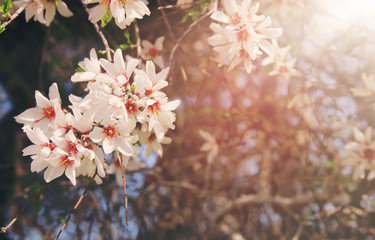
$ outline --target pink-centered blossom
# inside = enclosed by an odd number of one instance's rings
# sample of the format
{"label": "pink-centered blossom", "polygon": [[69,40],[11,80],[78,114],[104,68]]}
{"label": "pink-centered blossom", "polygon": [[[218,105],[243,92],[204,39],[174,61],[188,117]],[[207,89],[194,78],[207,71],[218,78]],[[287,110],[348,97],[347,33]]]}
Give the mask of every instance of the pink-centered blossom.
{"label": "pink-centered blossom", "polygon": [[116,25],[122,29],[124,29],[133,22],[134,19],[142,19],[144,15],[150,15],[150,12],[147,6],[147,1],[143,0],[86,0],[85,4],[90,4],[99,3],[93,7],[89,9],[89,20],[94,23],[105,17],[106,13],[109,13],[110,18],[115,18]]}
{"label": "pink-centered blossom", "polygon": [[228,71],[230,71],[239,64],[243,62],[247,72],[250,72],[253,66],[253,61],[260,55],[264,52],[271,54],[272,45],[269,41],[278,37],[282,33],[281,29],[275,28],[270,28],[271,22],[270,17],[256,14],[259,7],[259,3],[252,5],[252,0],[245,0],[238,4],[235,0],[223,0],[224,6],[224,11],[217,10],[210,17],[220,23],[211,23],[209,27],[213,30],[215,34],[207,39],[208,43],[214,47],[219,56],[218,58],[220,62],[229,64]]}
{"label": "pink-centered blossom", "polygon": [[161,51],[163,50],[163,46],[164,36],[163,36],[156,39],[155,44],[152,44],[150,41],[146,40],[142,40],[141,45],[142,45],[141,58],[143,58],[145,60],[151,60],[157,65],[162,68],[164,68],[164,61],[162,56],[161,55]]}
{"label": "pink-centered blossom", "polygon": [[205,141],[205,143],[201,146],[200,150],[206,152],[208,152],[207,159],[208,163],[212,163],[213,159],[214,159],[217,157],[219,150],[219,145],[217,140],[208,132],[203,130],[199,130],[199,134]]}
{"label": "pink-centered blossom", "polygon": [[[369,127],[362,133],[357,127],[353,127],[353,133],[355,141],[350,142],[345,145],[345,149],[349,155],[342,161],[343,166],[344,165],[353,167],[353,179],[362,179],[366,177],[369,181],[370,180],[375,178],[375,142],[373,138],[373,132],[371,127]],[[365,172],[368,171],[368,174]]]}
{"label": "pink-centered blossom", "polygon": [[55,123],[56,115],[57,108],[61,108],[61,101],[56,82],[49,87],[49,100],[38,91],[35,91],[36,107],[27,110],[15,117],[16,122],[26,125],[24,126],[39,128],[47,133],[50,129],[54,127]]}
{"label": "pink-centered blossom", "polygon": [[[61,15],[65,17],[69,17],[73,16],[73,14],[68,8],[65,2],[61,0],[34,0],[26,7],[25,12],[26,21],[28,22],[32,17],[34,17],[34,21],[38,21],[43,24],[47,26],[49,26],[54,18],[56,13],[56,9]],[[21,0],[14,4],[19,4],[25,1]]]}

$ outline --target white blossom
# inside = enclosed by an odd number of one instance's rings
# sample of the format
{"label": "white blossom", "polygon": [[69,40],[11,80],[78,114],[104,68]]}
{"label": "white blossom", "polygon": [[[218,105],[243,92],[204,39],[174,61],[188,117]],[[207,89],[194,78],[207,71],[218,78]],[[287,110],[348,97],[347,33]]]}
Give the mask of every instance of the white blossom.
{"label": "white blossom", "polygon": [[243,62],[248,73],[252,70],[253,62],[263,51],[271,55],[272,46],[269,40],[277,38],[282,33],[281,29],[274,28],[270,28],[271,22],[270,17],[256,14],[259,7],[259,3],[252,5],[252,0],[245,0],[238,4],[237,4],[236,0],[223,0],[225,11],[216,10],[210,17],[221,24],[211,23],[210,28],[216,33],[207,39],[209,44],[213,46],[215,51],[217,51],[219,55],[219,60],[223,63],[229,62],[228,72],[242,62]]}
{"label": "white blossom", "polygon": [[[353,167],[353,179],[362,179],[366,177],[369,180],[375,178],[375,142],[373,139],[373,135],[372,128],[368,127],[365,132],[361,132],[357,127],[353,127],[353,133],[355,141],[350,142],[345,145],[345,150],[349,153],[348,157],[343,160],[342,163],[344,165]],[[368,169],[368,175],[364,175]]]}
{"label": "white blossom", "polygon": [[201,147],[200,150],[203,151],[208,152],[207,159],[208,163],[212,163],[213,159],[214,159],[217,157],[219,150],[219,146],[217,140],[208,132],[200,129],[199,131],[199,135],[206,141]]}
{"label": "white blossom", "polygon": [[154,44],[147,40],[142,40],[141,44],[142,46],[141,57],[145,60],[151,60],[157,65],[162,68],[164,68],[164,62],[163,58],[160,53],[163,49],[163,46],[164,36],[160,36],[162,37],[157,38]]}
{"label": "white blossom", "polygon": [[[54,18],[56,13],[56,9],[61,15],[65,17],[69,17],[73,16],[73,14],[68,8],[65,2],[61,0],[54,1],[46,0],[34,0],[26,7],[25,12],[26,21],[28,22],[32,17],[34,17],[34,21],[38,21],[43,24],[47,26],[49,26]],[[22,0],[19,1],[14,4],[18,5],[22,2],[25,2]]]}
{"label": "white blossom", "polygon": [[85,4],[99,3],[93,7],[89,9],[89,20],[94,23],[98,22],[104,17],[107,12],[110,14],[109,18],[111,19],[113,16],[115,19],[116,25],[122,29],[124,29],[133,22],[134,19],[142,19],[144,15],[150,15],[150,12],[147,6],[147,1],[143,0],[125,0],[127,1],[121,0],[86,0]]}

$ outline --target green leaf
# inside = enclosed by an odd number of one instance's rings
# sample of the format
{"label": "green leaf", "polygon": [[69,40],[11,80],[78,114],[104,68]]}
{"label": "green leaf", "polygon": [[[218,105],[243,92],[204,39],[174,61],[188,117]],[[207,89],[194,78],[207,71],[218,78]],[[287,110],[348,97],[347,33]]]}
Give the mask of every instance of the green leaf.
{"label": "green leaf", "polygon": [[60,215],[58,215],[57,218],[62,224],[66,222],[66,221],[65,217],[64,217]]}
{"label": "green leaf", "polygon": [[125,50],[129,48],[130,46],[127,44],[125,43],[118,46],[118,48],[122,49],[120,50]]}
{"label": "green leaf", "polygon": [[129,37],[129,32],[126,30],[124,33],[125,38],[128,40],[129,40],[130,36]]}
{"label": "green leaf", "polygon": [[107,9],[105,16],[101,19],[102,25],[103,27],[107,25],[110,19],[110,15],[111,16],[108,10]]}
{"label": "green leaf", "polygon": [[334,161],[332,160],[330,160],[326,162],[326,167],[328,170],[332,170],[334,167]]}
{"label": "green leaf", "polygon": [[28,199],[29,197],[26,193],[22,193],[24,194],[22,195],[24,199]]}
{"label": "green leaf", "polygon": [[82,67],[78,67],[74,70],[77,72],[85,72],[85,71]]}
{"label": "green leaf", "polygon": [[10,9],[11,9],[13,5],[12,0],[3,0],[3,4],[0,9],[0,11],[4,13],[4,14],[8,14]]}
{"label": "green leaf", "polygon": [[130,39],[130,36],[129,31],[126,30],[124,33],[124,35],[127,40],[127,44],[131,46],[132,44],[133,46],[133,44]]}
{"label": "green leaf", "polygon": [[180,22],[180,24],[185,23],[189,17],[188,13],[187,15],[184,16]]}
{"label": "green leaf", "polygon": [[5,31],[5,28],[3,27],[1,28],[0,29],[0,34]]}

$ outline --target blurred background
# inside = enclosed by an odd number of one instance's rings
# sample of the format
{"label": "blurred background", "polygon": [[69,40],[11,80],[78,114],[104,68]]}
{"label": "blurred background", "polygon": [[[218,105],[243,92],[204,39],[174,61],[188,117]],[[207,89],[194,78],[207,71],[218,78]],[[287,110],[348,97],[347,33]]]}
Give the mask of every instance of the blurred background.
{"label": "blurred background", "polygon": [[[362,74],[374,74],[375,49],[374,2],[347,0],[260,0],[259,13],[272,16],[272,27],[281,27],[284,33],[277,39],[280,47],[291,46],[285,59],[296,61],[293,68],[299,73],[291,76],[280,74],[269,76],[274,66],[262,64],[265,54],[257,58],[251,73],[246,73],[242,65],[228,73],[226,66],[217,62],[215,53],[206,39],[214,34],[209,26],[212,21],[207,14],[211,1],[197,0],[187,5],[177,6],[174,0],[148,1],[151,15],[137,21],[141,38],[154,42],[159,36],[165,36],[162,53],[166,66],[171,66],[168,86],[165,90],[170,99],[181,99],[181,104],[177,111],[176,129],[166,135],[173,139],[171,144],[163,145],[164,153],[161,159],[154,153],[147,159],[142,146],[134,168],[127,171],[127,185],[129,204],[128,226],[126,226],[123,188],[117,184],[114,175],[107,175],[102,185],[88,184],[88,179],[79,178],[75,187],[63,176],[46,185],[42,174],[30,173],[31,158],[22,156],[22,149],[31,144],[13,117],[35,105],[34,91],[38,90],[47,96],[49,87],[54,81],[58,84],[63,103],[68,106],[68,94],[83,95],[85,84],[71,84],[70,77],[74,74],[79,62],[89,55],[90,49],[105,50],[80,1],[65,1],[75,16],[67,19],[58,14],[49,28],[32,20],[26,24],[24,13],[14,20],[0,36],[0,208],[0,226],[6,226],[18,213],[23,212],[12,227],[0,239],[54,239],[80,196],[87,187],[88,193],[61,235],[60,239],[291,239],[375,239],[375,180],[353,178],[357,165],[344,166],[340,163],[349,156],[343,149],[347,143],[354,140],[352,132],[353,125],[362,130],[374,125],[374,85],[366,97],[353,96],[353,88],[366,88]],[[103,30],[112,50],[127,42],[124,32],[111,21]],[[206,140],[198,133],[200,129],[215,137],[218,153],[211,162],[207,160],[207,152],[199,150]],[[136,43],[135,26],[127,27],[132,42]],[[123,51],[124,55],[138,56],[135,47]],[[180,39],[172,58],[170,53]],[[365,155],[368,164],[373,158]],[[170,32],[165,21],[171,25]]]}

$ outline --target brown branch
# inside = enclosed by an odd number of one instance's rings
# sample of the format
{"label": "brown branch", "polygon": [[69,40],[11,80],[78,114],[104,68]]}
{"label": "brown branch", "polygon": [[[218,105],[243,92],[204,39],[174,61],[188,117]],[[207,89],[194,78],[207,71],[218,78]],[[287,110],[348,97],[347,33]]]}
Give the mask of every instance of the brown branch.
{"label": "brown branch", "polygon": [[[173,40],[175,39],[175,35],[174,35],[171,27],[168,20],[167,21],[166,15],[164,9],[159,7],[158,9],[161,12],[163,20],[165,24],[166,25],[171,39]],[[161,4],[160,0],[157,0],[159,6],[161,5]]]}
{"label": "brown branch", "polygon": [[70,213],[68,217],[63,225],[60,230],[55,239],[56,240],[57,240],[62,232],[66,227],[74,212],[77,210],[83,199],[86,195],[89,187],[90,185],[93,181],[97,174],[97,171],[90,180],[90,181],[86,187],[85,190],[80,197],[76,203],[73,209]]}
{"label": "brown branch", "polygon": [[270,180],[271,170],[271,150],[269,149],[265,149],[263,153],[263,158],[261,164],[261,171],[259,176],[259,180],[260,190],[259,194],[265,196],[270,196],[271,190]]}
{"label": "brown branch", "polygon": [[47,183],[45,183],[41,189],[34,195],[32,199],[30,199],[27,203],[16,216],[17,217],[13,218],[11,222],[5,227],[1,227],[1,233],[5,233],[17,220],[23,213],[24,212],[26,208],[28,208],[33,201],[44,191],[47,185]]}
{"label": "brown branch", "polygon": [[141,42],[140,33],[138,25],[136,21],[134,21],[134,28],[136,40],[137,54],[138,58],[140,57],[141,53]]}
{"label": "brown branch", "polygon": [[[96,23],[92,23],[94,26],[96,31],[101,39],[103,44],[105,48],[105,51],[107,55],[107,59],[110,61],[112,61],[111,50],[109,46],[108,42],[105,36],[101,30],[100,29],[99,25]],[[89,10],[87,6],[88,5],[83,2],[85,1],[82,1],[83,6],[88,15],[89,14]]]}
{"label": "brown branch", "polygon": [[[82,201],[84,197],[87,193],[90,185],[93,181],[97,174],[97,172],[95,172],[95,173],[90,180],[90,181],[86,187],[85,190],[81,196],[76,203],[73,209],[70,213],[64,224],[57,235],[55,239],[56,240],[57,240],[62,232],[66,227],[66,226],[74,212],[75,211],[77,210]],[[109,154],[108,154],[104,157],[104,161],[108,158]]]}
{"label": "brown branch", "polygon": [[[207,17],[211,15],[212,13],[216,11],[217,7],[217,1],[214,2],[214,6],[212,9],[202,16],[197,20],[191,24],[190,24],[188,28],[176,42],[174,46],[171,51],[169,58],[169,62],[171,66],[171,68],[167,75],[166,79],[170,78],[171,70],[172,70],[172,66],[176,50],[179,48],[182,41],[193,29],[196,26]],[[172,82],[171,79],[170,82]]]}
{"label": "brown branch", "polygon": [[32,0],[28,0],[28,1],[14,12],[11,16],[8,21],[2,23],[0,27],[0,28],[4,28],[15,19],[18,15],[22,13],[27,6],[31,1]]}
{"label": "brown branch", "polygon": [[126,224],[128,227],[128,201],[126,187],[126,180],[125,167],[123,161],[122,154],[120,153],[119,155],[121,168],[122,170],[122,178],[123,182],[124,196],[125,204],[126,220]]}
{"label": "brown branch", "polygon": [[288,207],[293,206],[293,207],[301,205],[305,205],[311,201],[314,197],[313,196],[304,198],[298,197],[290,198],[279,196],[267,196],[256,194],[251,194],[249,195],[245,195],[238,198],[234,202],[229,203],[225,206],[217,213],[216,213],[212,219],[214,223],[221,219],[224,215],[233,209],[241,207],[247,205],[258,205],[267,204],[278,205],[284,207]]}
{"label": "brown branch", "polygon": [[302,222],[301,221],[298,227],[296,232],[291,240],[299,240],[300,235],[302,234],[303,228],[304,223]]}

